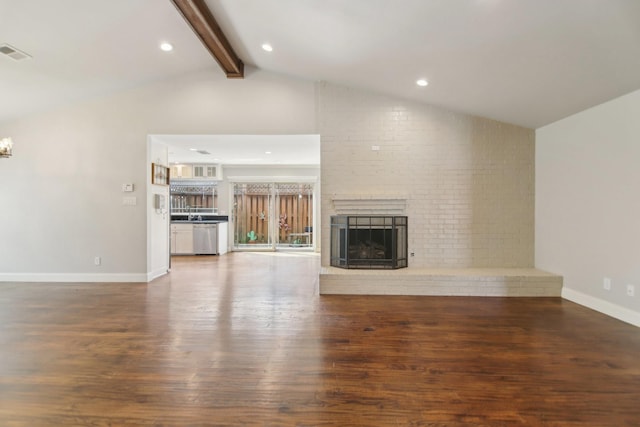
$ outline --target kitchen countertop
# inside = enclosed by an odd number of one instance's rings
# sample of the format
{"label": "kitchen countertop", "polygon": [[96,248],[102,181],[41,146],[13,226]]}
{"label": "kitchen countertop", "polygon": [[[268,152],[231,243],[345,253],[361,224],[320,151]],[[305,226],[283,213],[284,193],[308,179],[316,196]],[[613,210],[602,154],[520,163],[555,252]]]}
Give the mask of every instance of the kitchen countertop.
{"label": "kitchen countertop", "polygon": [[170,221],[173,224],[209,224],[228,223],[228,215],[223,215],[201,214],[192,213],[191,215],[185,214],[172,214]]}
{"label": "kitchen countertop", "polygon": [[223,220],[172,220],[171,223],[174,224],[211,224],[226,223],[229,221]]}

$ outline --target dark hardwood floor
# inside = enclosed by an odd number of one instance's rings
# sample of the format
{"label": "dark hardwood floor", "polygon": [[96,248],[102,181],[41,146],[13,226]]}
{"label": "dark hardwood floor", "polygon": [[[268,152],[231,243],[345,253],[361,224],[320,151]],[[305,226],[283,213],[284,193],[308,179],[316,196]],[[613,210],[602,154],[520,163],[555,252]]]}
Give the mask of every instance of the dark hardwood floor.
{"label": "dark hardwood floor", "polygon": [[172,273],[149,284],[112,284],[0,283],[0,426],[532,426],[640,426],[640,329],[561,299],[436,297],[317,296],[319,258],[315,255],[234,253],[218,257],[175,258]]}

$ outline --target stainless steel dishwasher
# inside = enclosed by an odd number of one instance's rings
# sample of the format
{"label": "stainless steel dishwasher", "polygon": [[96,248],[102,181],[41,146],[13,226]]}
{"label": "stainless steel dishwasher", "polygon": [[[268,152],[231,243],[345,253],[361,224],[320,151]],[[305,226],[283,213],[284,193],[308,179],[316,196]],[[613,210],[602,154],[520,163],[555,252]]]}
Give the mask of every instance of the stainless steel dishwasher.
{"label": "stainless steel dishwasher", "polygon": [[218,254],[217,245],[217,224],[193,224],[193,254]]}

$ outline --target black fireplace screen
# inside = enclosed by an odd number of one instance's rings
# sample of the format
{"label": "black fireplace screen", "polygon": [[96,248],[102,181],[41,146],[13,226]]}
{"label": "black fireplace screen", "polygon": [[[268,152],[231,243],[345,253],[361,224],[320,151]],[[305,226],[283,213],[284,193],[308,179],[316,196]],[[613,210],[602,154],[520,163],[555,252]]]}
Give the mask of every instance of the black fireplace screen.
{"label": "black fireplace screen", "polygon": [[394,269],[407,267],[407,216],[379,216],[341,215],[331,217],[331,257],[330,262],[331,266],[346,268],[373,269]]}

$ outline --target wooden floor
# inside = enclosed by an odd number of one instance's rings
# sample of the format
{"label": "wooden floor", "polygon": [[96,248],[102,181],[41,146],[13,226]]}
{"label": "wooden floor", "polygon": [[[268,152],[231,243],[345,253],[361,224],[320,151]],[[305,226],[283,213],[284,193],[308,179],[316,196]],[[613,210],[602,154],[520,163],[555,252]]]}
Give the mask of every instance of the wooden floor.
{"label": "wooden floor", "polygon": [[173,273],[149,284],[24,284],[0,283],[0,426],[511,426],[640,426],[640,329],[560,299],[445,297],[327,296],[317,295],[319,258],[309,254],[232,253],[219,257],[189,257],[173,259]]}

